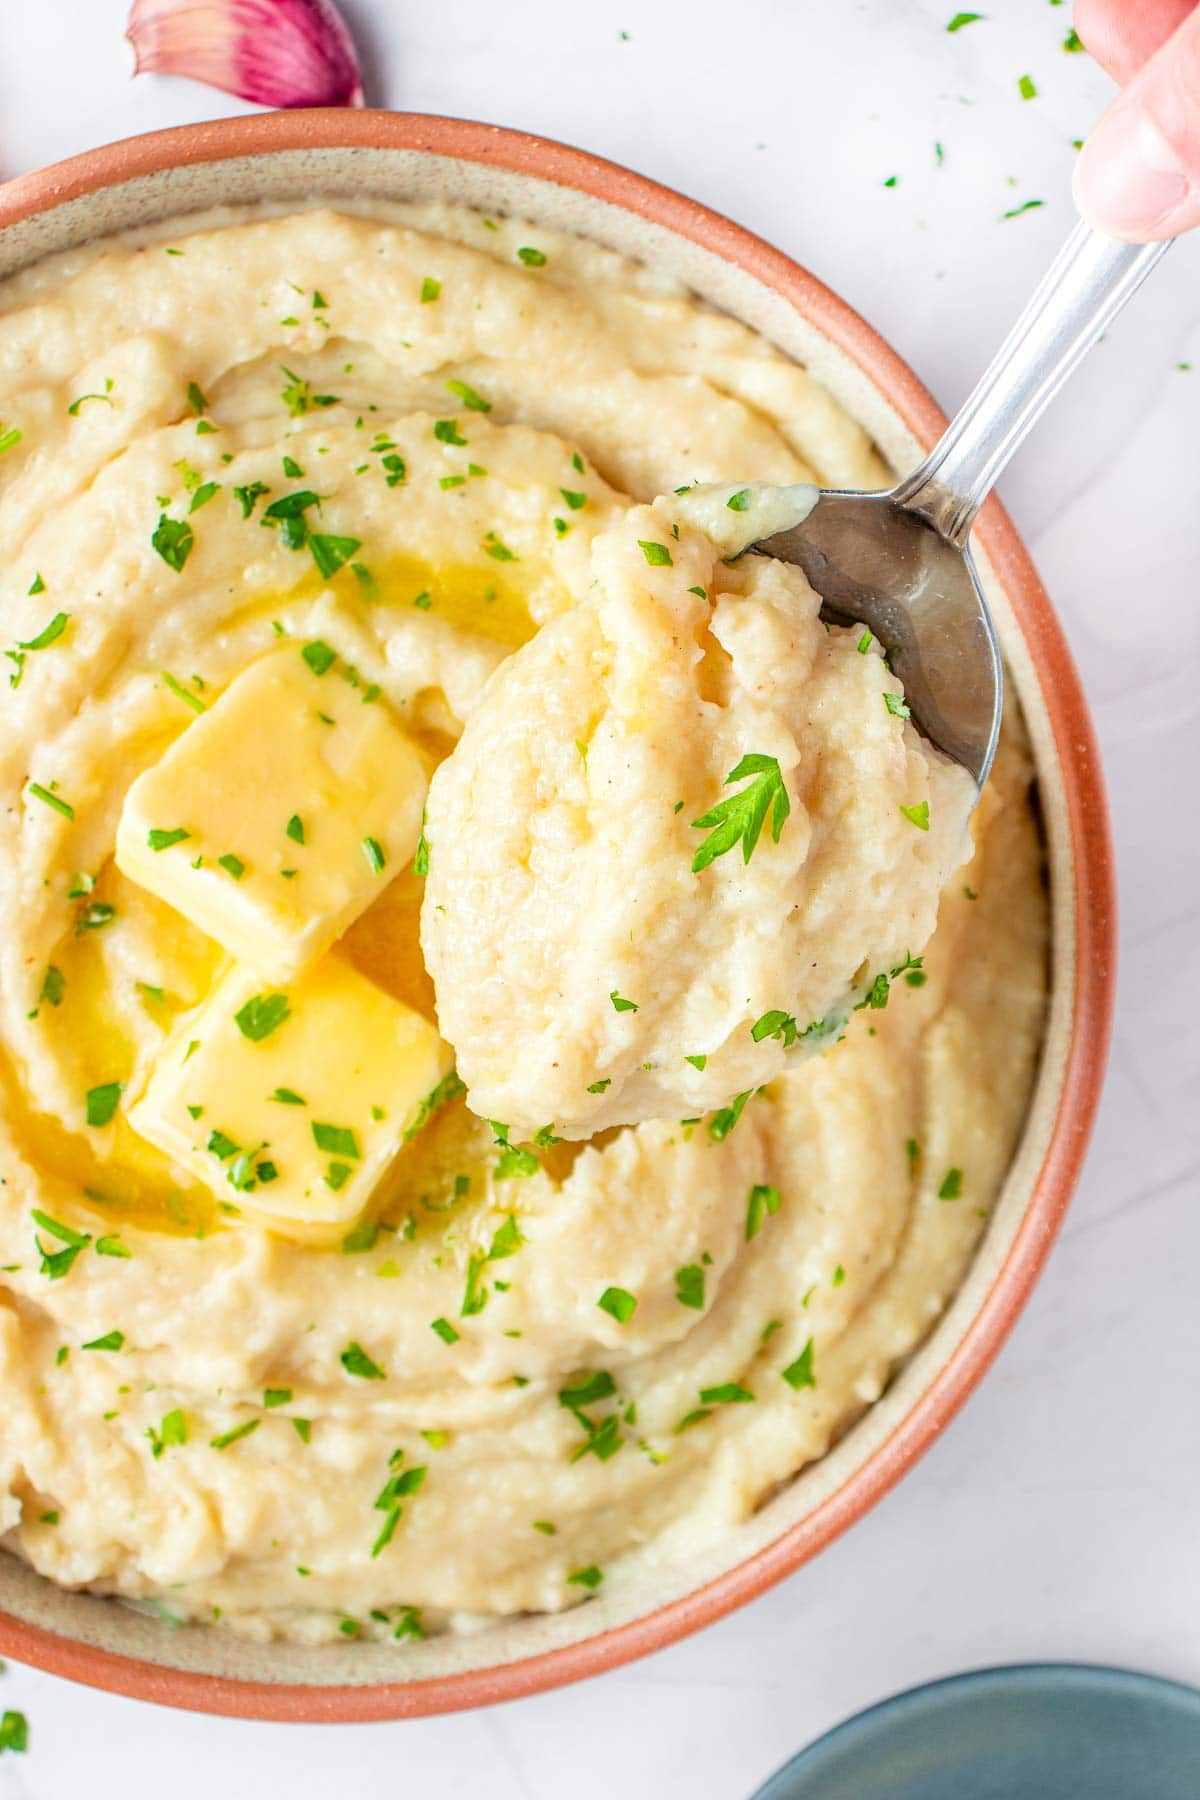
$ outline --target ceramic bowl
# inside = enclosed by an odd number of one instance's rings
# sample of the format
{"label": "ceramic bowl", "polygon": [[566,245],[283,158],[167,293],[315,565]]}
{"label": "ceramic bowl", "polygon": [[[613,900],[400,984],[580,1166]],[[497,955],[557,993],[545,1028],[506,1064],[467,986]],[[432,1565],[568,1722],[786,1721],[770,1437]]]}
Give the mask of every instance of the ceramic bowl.
{"label": "ceramic bowl", "polygon": [[[1100,1091],[1113,996],[1114,894],[1106,805],[1093,730],[1068,647],[1030,559],[999,503],[988,501],[975,533],[979,566],[1036,752],[1052,900],[1052,993],[1040,1071],[1022,1140],[972,1270],[947,1313],[880,1400],[830,1452],[701,1558],[662,1566],[635,1597],[598,1599],[560,1615],[523,1617],[479,1632],[396,1647],[255,1645],[215,1629],[172,1628],[107,1599],[59,1590],[0,1553],[0,1653],[103,1688],[182,1707],[281,1720],[350,1721],[427,1714],[530,1694],[628,1661],[672,1642],[745,1603],[814,1555],[881,1498],[943,1429],[999,1350],[1045,1261],[1078,1174]],[[225,203],[370,196],[457,201],[583,234],[678,277],[711,304],[747,322],[814,372],[901,471],[938,437],[944,417],[910,369],[850,307],[799,265],[727,219],[636,174],[575,149],[484,124],[400,113],[320,111],[256,115],[153,134],[108,146],[0,187],[0,277],[38,257],[132,225]]]}

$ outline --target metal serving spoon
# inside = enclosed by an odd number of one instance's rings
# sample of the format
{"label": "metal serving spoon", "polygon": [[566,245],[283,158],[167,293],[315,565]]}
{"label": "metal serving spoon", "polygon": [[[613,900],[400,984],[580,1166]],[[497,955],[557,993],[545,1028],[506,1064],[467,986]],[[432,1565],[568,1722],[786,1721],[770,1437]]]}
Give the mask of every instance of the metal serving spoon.
{"label": "metal serving spoon", "polygon": [[885,493],[824,490],[802,524],[760,540],[752,548],[800,566],[823,602],[823,613],[837,623],[863,622],[885,647],[918,727],[936,746],[965,767],[981,787],[991,767],[1001,720],[1003,680],[994,628],[967,543],[974,518],[1007,462],[1059,388],[1140,285],[1171,241],[1141,245],[1116,241],[1078,223],[1000,349],[938,444],[911,474]]}

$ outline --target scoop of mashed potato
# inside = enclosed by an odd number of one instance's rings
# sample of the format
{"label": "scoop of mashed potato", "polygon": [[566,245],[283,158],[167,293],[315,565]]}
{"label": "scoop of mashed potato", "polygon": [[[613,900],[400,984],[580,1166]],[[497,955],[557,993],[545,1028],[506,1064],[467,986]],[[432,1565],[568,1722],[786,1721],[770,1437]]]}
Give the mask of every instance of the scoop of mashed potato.
{"label": "scoop of mashed potato", "polygon": [[976,795],[969,775],[936,753],[909,720],[901,688],[869,632],[823,625],[818,598],[798,568],[755,553],[728,564],[729,537],[700,529],[713,507],[669,498],[631,511],[593,542],[591,590],[576,608],[551,622],[497,670],[430,790],[426,832],[429,860],[421,933],[443,1033],[454,1046],[473,1109],[525,1137],[549,1125],[557,1135],[581,1139],[607,1127],[726,1108],[734,1119],[750,1093],[799,1057],[835,1039],[853,1005],[886,1003],[889,981],[908,969],[934,930],[940,887],[970,849],[965,825]]}

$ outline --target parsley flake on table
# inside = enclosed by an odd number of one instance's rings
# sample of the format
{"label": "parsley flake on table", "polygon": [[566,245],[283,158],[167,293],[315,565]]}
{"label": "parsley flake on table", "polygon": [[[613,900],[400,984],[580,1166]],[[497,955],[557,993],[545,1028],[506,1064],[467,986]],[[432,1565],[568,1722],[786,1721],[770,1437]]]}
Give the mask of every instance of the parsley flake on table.
{"label": "parsley flake on table", "polygon": [[953,16],[946,26],[947,33],[954,33],[972,23],[983,20],[986,16],[976,12],[960,11]]}
{"label": "parsley flake on table", "polygon": [[751,753],[744,756],[725,778],[725,785],[752,777],[740,793],[727,797],[692,823],[692,828],[707,830],[711,833],[693,857],[692,871],[698,873],[741,841],[744,862],[748,863],[758,842],[764,824],[770,816],[772,840],[777,843],[790,810],[790,803],[778,761],[775,757]]}

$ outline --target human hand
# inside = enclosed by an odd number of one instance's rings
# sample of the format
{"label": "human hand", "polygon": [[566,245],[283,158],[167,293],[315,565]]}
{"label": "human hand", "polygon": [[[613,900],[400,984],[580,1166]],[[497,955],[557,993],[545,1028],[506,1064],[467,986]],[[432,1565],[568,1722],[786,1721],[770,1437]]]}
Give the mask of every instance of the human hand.
{"label": "human hand", "polygon": [[1077,207],[1090,224],[1109,235],[1132,241],[1158,241],[1200,225],[1200,4],[1195,0],[1076,0],[1075,26],[1087,49],[1124,89],[1092,130],[1077,161],[1073,186]]}

